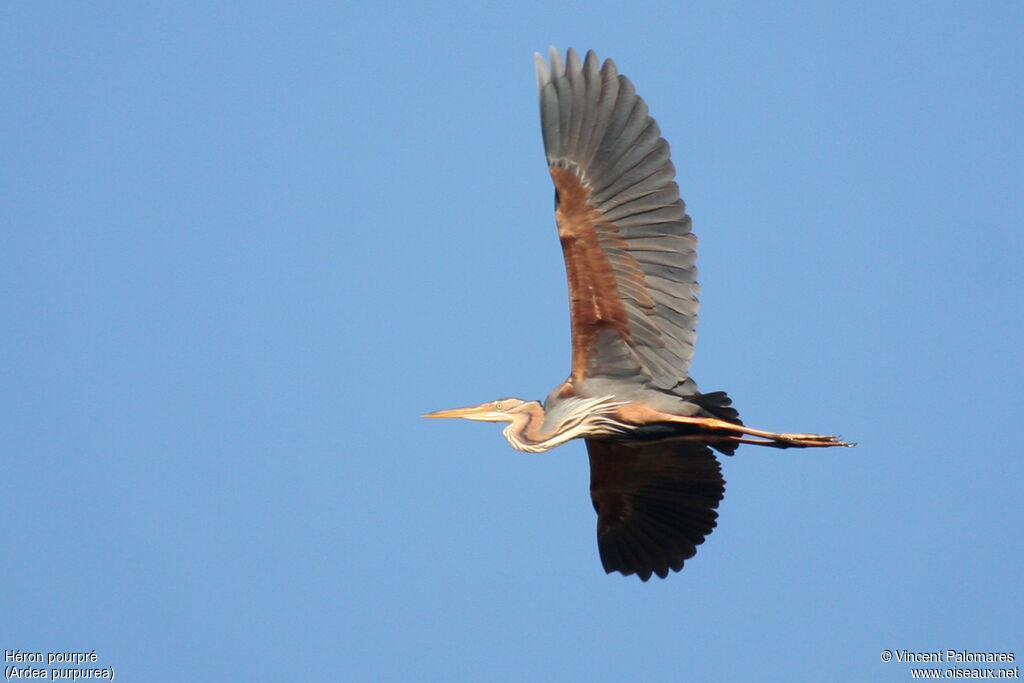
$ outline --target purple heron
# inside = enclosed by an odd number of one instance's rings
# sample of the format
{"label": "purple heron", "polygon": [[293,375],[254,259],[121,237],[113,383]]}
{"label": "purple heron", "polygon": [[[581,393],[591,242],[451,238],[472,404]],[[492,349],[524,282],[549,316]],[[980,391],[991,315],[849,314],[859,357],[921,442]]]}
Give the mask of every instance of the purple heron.
{"label": "purple heron", "polygon": [[564,64],[556,48],[550,48],[550,68],[540,54],[535,55],[543,139],[555,191],[556,220],[568,276],[572,346],[571,374],[541,402],[509,398],[424,415],[510,423],[502,432],[514,449],[540,453],[574,438],[584,438],[590,459],[592,503],[596,511],[599,552],[606,573],[636,574],[643,580],[680,570],[714,527],[725,483],[713,449],[730,456],[742,442],[779,448],[853,446],[830,435],[770,432],[744,426],[725,392],[701,393],[688,372],[695,341],[698,304],[695,261],[697,240],[676,183],[667,143],[632,84],[609,59],[601,65],[591,50],[582,63],[574,50],[568,50]]}

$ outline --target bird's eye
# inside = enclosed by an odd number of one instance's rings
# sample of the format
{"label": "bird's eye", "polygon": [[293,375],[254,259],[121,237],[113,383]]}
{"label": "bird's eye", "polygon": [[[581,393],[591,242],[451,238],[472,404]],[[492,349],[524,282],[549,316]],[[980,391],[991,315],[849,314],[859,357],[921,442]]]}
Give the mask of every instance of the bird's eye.
{"label": "bird's eye", "polygon": [[500,411],[504,410],[503,404],[500,400],[494,404],[495,409]]}

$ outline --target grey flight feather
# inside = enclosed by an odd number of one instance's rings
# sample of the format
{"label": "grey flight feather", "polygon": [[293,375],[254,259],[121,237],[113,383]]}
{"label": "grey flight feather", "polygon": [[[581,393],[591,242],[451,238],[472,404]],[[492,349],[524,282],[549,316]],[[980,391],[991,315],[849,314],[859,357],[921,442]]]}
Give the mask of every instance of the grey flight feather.
{"label": "grey flight feather", "polygon": [[[657,123],[649,116],[647,107],[627,78],[619,75],[612,59],[601,65],[591,50],[582,62],[571,48],[563,62],[558,50],[550,48],[550,68],[541,55],[535,55],[544,145],[549,164],[572,170],[591,193],[590,201],[603,218],[596,226],[600,243],[609,260],[629,319],[628,353],[656,389],[671,390],[686,382],[696,337],[697,299],[696,239],[676,182],[668,144],[661,136]],[[597,348],[595,356],[601,370],[607,362],[623,371],[623,349]],[[642,282],[634,276],[639,265]],[[609,339],[616,346],[622,342]]]}

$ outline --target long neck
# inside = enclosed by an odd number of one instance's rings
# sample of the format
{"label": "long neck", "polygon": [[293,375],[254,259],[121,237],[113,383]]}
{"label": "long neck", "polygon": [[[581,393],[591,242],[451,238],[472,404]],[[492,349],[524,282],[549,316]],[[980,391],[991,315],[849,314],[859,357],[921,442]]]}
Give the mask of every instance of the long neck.
{"label": "long neck", "polygon": [[549,443],[558,433],[540,431],[545,419],[545,409],[536,401],[529,401],[515,409],[512,422],[503,430],[503,434],[512,446],[517,449],[528,452],[543,452],[563,442]]}
{"label": "long neck", "polygon": [[543,452],[577,437],[590,436],[603,436],[622,432],[621,425],[608,414],[618,405],[611,397],[581,399],[570,399],[571,403],[556,409],[559,419],[547,429],[543,429],[546,416],[545,409],[536,401],[527,402],[515,409],[511,424],[503,430],[503,434],[514,448],[528,452]]}

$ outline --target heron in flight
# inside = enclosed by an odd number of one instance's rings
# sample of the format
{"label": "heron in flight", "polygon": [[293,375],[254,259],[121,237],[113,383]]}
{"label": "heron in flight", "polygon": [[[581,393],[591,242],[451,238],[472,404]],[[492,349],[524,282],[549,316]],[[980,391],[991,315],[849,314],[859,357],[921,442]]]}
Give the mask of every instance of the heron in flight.
{"label": "heron in flight", "polygon": [[575,51],[569,48],[564,64],[557,49],[550,48],[550,68],[540,54],[535,55],[543,139],[555,192],[556,220],[568,276],[572,346],[571,374],[541,402],[508,397],[474,406],[427,413],[424,417],[453,417],[508,424],[503,433],[514,449],[540,453],[575,438],[584,438],[590,459],[592,503],[596,511],[599,552],[606,573],[636,574],[643,580],[680,570],[715,526],[725,484],[714,450],[730,456],[743,443],[782,448],[853,446],[830,435],[771,432],[744,426],[725,391],[702,393],[688,373],[696,335],[697,309],[696,239],[676,182],[668,144],[631,83],[609,58],[601,65],[592,50],[582,63]]}

